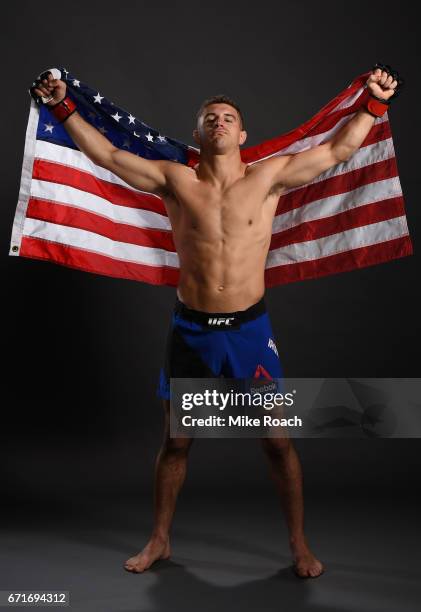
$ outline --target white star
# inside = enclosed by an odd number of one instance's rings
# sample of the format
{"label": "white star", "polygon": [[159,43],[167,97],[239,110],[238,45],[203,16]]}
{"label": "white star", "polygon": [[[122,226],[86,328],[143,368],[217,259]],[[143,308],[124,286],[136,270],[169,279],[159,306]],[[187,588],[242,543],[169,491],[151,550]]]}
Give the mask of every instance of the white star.
{"label": "white star", "polygon": [[52,135],[52,132],[54,128],[55,127],[51,124],[44,124],[45,126],[45,131],[50,132]]}
{"label": "white star", "polygon": [[73,82],[73,85],[77,87],[80,87],[80,81],[75,79]]}
{"label": "white star", "polygon": [[104,127],[100,127],[99,130],[104,136],[107,132],[107,131]]}
{"label": "white star", "polygon": [[130,113],[129,118],[129,124],[134,123],[135,123],[135,117],[133,117]]}
{"label": "white star", "polygon": [[153,141],[153,137],[150,133],[149,131],[147,135],[146,133],[146,139],[147,137],[148,141]]}
{"label": "white star", "polygon": [[131,148],[130,147],[130,141],[127,139],[126,139],[123,145],[123,147]]}
{"label": "white star", "polygon": [[166,142],[166,138],[160,135],[159,134],[158,139],[162,142]]}
{"label": "white star", "polygon": [[104,97],[100,95],[99,91],[98,94],[94,97],[94,101],[97,103],[101,104],[101,101]]}
{"label": "white star", "polygon": [[135,137],[136,137],[140,138],[140,134],[139,136],[134,130],[134,133],[133,133]]}
{"label": "white star", "polygon": [[63,69],[63,72],[66,73],[66,77],[65,77],[67,80],[67,76],[69,73],[70,72],[65,69]]}
{"label": "white star", "polygon": [[117,111],[116,114],[111,116],[118,122],[118,121],[123,117],[119,115]]}

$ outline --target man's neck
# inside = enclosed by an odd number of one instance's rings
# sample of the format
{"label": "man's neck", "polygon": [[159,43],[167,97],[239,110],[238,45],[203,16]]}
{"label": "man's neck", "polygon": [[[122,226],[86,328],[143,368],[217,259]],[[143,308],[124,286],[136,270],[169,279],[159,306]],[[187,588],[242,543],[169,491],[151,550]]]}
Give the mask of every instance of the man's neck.
{"label": "man's neck", "polygon": [[197,176],[202,181],[212,184],[212,186],[222,189],[227,187],[244,175],[247,165],[241,159],[240,151],[236,150],[225,154],[220,154],[216,155],[212,153],[201,151],[199,164],[195,168]]}

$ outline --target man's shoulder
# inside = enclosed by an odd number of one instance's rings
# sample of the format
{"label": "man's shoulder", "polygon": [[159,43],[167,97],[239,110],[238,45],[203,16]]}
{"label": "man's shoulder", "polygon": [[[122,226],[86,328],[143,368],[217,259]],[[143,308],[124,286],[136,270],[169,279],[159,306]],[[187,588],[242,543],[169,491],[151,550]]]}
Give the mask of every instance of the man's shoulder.
{"label": "man's shoulder", "polygon": [[168,177],[192,176],[195,175],[194,169],[181,162],[176,161],[172,160],[159,160],[162,171],[164,171]]}
{"label": "man's shoulder", "polygon": [[289,156],[285,155],[283,156],[274,156],[255,162],[249,164],[245,173],[245,177],[249,177],[253,180],[256,179],[260,181],[268,182],[268,184],[271,184],[275,178],[279,176],[287,162]]}

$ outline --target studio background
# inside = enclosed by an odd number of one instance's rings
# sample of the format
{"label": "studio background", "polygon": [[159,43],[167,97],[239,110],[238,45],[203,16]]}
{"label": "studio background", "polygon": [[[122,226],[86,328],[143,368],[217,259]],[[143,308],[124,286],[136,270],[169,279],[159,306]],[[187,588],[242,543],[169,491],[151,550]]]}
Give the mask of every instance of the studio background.
{"label": "studio background", "polygon": [[[405,78],[405,89],[391,107],[390,120],[414,255],[364,269],[268,289],[266,298],[285,374],[291,377],[419,377],[419,271],[420,213],[419,129],[416,116],[420,92],[418,72],[419,49],[414,31],[415,6],[408,3],[390,4],[264,1],[253,7],[240,2],[180,3],[120,2],[111,4],[74,2],[69,5],[15,2],[3,12],[2,180],[3,196],[1,231],[3,294],[3,402],[1,435],[4,511],[25,523],[45,511],[67,514],[101,496],[137,497],[139,505],[150,510],[154,460],[162,437],[163,411],[155,391],[176,289],[90,274],[48,263],[7,256],[17,200],[30,100],[27,89],[42,70],[60,65],[163,133],[191,144],[196,111],[203,99],[223,92],[238,101],[245,115],[248,147],[303,124],[357,76],[379,62],[388,63]],[[295,441],[304,469],[305,494],[311,497],[354,495],[356,491],[389,497],[411,495],[421,465],[419,440],[366,439]],[[257,498],[275,493],[257,440],[197,440],[191,452],[188,475],[183,495]]]}

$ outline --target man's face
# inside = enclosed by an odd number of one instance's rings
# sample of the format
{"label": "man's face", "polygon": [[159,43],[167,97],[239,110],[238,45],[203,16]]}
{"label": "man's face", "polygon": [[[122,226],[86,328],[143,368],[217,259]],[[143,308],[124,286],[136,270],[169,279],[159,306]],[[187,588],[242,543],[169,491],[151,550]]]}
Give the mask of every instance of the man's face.
{"label": "man's face", "polygon": [[241,119],[236,109],[229,105],[224,103],[217,103],[206,106],[198,120],[197,127],[192,134],[196,142],[203,149],[205,147],[218,153],[224,153],[233,148],[237,148],[245,142],[247,134],[246,131],[241,129]]}

